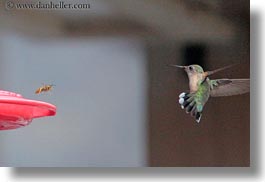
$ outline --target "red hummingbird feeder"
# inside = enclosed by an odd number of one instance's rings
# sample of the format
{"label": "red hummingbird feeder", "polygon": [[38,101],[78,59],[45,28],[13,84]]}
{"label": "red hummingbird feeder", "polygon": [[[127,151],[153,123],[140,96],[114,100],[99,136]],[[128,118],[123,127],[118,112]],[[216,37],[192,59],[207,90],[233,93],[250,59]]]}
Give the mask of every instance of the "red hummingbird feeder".
{"label": "red hummingbird feeder", "polygon": [[0,130],[4,130],[15,129],[25,126],[31,123],[34,118],[36,118],[48,116],[52,116],[56,114],[56,106],[53,105],[45,102],[33,100],[26,99],[24,98],[19,94],[11,92],[5,91],[0,90]]}

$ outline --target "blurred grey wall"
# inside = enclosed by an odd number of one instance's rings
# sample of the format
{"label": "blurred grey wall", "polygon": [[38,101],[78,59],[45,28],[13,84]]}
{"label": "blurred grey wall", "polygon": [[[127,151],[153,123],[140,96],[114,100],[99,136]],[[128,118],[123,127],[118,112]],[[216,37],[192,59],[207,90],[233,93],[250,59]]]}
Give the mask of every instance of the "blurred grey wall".
{"label": "blurred grey wall", "polygon": [[[13,33],[0,34],[1,60],[1,89],[11,91],[22,94],[26,98],[49,102],[57,106],[57,116],[35,119],[30,125],[21,129],[0,132],[0,166],[101,166],[105,167],[112,166],[146,166],[146,150],[147,146],[146,139],[146,90],[147,84],[146,77],[146,59],[143,43],[134,38],[122,37],[95,37],[44,39],[37,39]],[[35,95],[34,91],[43,83],[57,85],[51,93]]]}

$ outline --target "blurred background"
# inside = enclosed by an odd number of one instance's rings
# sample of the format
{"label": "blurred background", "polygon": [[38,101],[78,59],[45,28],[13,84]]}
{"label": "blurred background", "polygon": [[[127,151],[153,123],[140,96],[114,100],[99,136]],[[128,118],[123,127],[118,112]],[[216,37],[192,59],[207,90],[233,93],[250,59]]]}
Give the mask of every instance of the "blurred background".
{"label": "blurred background", "polygon": [[[249,94],[238,96],[213,98],[206,104],[202,119],[199,125],[178,106],[178,94],[188,89],[188,80],[185,72],[166,66],[171,63],[181,65],[198,64],[208,71],[234,63],[243,63],[236,67],[216,74],[211,78],[249,78],[249,1],[245,0],[232,1],[226,0],[143,0],[139,1],[127,0],[80,0],[73,3],[90,3],[90,9],[73,10],[5,9],[7,1],[1,2],[0,17],[0,89],[22,94],[26,98],[49,102],[57,106],[57,116],[33,120],[29,126],[19,129],[0,132],[0,166],[13,166],[96,167],[185,166],[250,166],[249,121]],[[51,93],[35,95],[34,91],[44,83],[57,85]],[[36,0],[24,0],[23,3],[32,4],[40,2]],[[58,3],[62,0],[52,0],[53,3]],[[65,4],[73,1],[64,0]]]}

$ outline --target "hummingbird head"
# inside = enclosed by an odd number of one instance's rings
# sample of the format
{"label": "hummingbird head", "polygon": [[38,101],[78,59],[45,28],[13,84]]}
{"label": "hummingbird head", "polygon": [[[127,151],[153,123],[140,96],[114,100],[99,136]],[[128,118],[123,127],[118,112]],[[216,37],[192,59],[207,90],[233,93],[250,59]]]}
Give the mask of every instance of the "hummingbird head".
{"label": "hummingbird head", "polygon": [[201,66],[197,65],[193,64],[195,65],[184,66],[174,65],[170,65],[178,68],[181,68],[185,70],[188,75],[201,74],[205,73],[204,72],[203,68]]}
{"label": "hummingbird head", "polygon": [[197,65],[193,64],[195,65],[184,66],[174,65],[170,65],[172,66],[184,69],[188,76],[189,80],[189,82],[190,92],[194,92],[198,90],[198,86],[201,81],[203,81],[206,77],[206,75],[201,66]]}
{"label": "hummingbird head", "polygon": [[193,65],[185,66],[173,65],[169,65],[171,66],[181,68],[185,70],[189,77],[195,75],[202,75],[204,78],[208,76],[216,73],[223,70],[227,69],[236,65],[238,64],[234,64],[223,67],[212,71],[208,71],[204,72],[203,68],[200,66],[195,64]]}

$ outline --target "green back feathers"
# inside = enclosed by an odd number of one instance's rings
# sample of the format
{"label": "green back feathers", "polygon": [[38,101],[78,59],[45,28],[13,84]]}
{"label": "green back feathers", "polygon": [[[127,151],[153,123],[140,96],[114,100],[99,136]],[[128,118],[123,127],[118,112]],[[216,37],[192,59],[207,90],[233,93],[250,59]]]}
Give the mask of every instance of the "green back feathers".
{"label": "green back feathers", "polygon": [[[197,122],[200,122],[201,117],[203,110],[203,108],[208,99],[210,95],[210,87],[208,80],[209,81],[208,79],[203,82],[203,83],[199,85],[197,92],[193,93],[184,93],[180,94],[179,98],[179,102],[182,108],[186,110],[186,112],[191,114],[191,116],[195,118]],[[197,68],[199,68],[198,66]]]}

